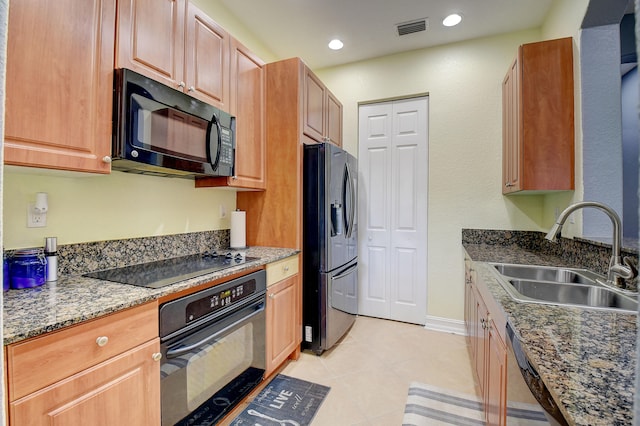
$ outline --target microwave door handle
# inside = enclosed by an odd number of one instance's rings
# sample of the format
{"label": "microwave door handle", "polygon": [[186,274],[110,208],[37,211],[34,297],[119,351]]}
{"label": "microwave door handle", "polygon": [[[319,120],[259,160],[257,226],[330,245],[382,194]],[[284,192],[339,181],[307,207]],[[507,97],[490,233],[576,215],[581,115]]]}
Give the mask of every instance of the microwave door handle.
{"label": "microwave door handle", "polygon": [[207,149],[208,153],[211,162],[211,129],[215,124],[217,135],[217,149],[215,159],[212,163],[214,170],[217,170],[219,163],[222,146],[221,131],[221,127],[218,119],[215,113],[214,113],[210,122],[209,123],[209,132],[207,132]]}

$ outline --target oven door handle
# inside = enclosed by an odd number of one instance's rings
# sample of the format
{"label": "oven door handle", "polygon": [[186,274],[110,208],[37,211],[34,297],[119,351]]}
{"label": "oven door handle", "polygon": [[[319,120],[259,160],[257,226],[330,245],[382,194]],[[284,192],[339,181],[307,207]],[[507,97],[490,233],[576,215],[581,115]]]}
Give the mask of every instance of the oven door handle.
{"label": "oven door handle", "polygon": [[186,346],[182,346],[176,349],[172,349],[168,350],[166,354],[166,359],[175,358],[190,352],[199,347],[212,341],[216,339],[221,335],[256,316],[260,314],[264,311],[264,307],[249,315],[242,318],[223,328],[217,332],[207,337],[196,343]]}

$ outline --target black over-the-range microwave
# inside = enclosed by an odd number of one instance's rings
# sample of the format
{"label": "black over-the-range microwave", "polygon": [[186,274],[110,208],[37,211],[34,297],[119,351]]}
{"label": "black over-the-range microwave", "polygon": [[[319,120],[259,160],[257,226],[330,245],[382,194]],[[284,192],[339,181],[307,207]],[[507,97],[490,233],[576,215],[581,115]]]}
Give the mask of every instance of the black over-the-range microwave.
{"label": "black over-the-range microwave", "polygon": [[235,117],[215,107],[186,94],[127,69],[116,69],[114,73],[114,99],[113,124],[112,169],[151,175],[191,178],[198,176],[232,176],[234,171],[235,153]]}

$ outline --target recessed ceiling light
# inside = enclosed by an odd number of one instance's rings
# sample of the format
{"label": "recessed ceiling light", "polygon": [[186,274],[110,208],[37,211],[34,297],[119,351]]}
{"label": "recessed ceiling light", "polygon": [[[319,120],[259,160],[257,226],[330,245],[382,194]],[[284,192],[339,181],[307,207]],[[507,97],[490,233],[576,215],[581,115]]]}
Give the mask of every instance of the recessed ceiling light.
{"label": "recessed ceiling light", "polygon": [[454,26],[460,23],[463,17],[459,14],[452,14],[450,15],[449,15],[442,21],[443,25],[449,27]]}
{"label": "recessed ceiling light", "polygon": [[338,39],[334,39],[329,42],[328,47],[333,50],[339,50],[343,48],[343,42]]}

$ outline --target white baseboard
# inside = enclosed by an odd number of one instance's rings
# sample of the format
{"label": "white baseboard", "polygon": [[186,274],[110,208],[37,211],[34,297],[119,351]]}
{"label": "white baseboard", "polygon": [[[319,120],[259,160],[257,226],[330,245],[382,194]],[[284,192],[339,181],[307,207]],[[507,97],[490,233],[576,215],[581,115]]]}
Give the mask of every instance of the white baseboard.
{"label": "white baseboard", "polygon": [[466,331],[464,321],[432,316],[427,315],[426,323],[424,327],[429,330],[443,332],[451,333],[466,336]]}

